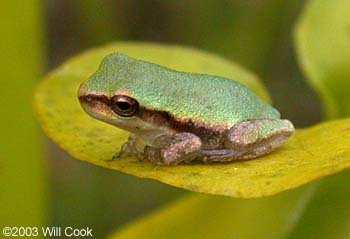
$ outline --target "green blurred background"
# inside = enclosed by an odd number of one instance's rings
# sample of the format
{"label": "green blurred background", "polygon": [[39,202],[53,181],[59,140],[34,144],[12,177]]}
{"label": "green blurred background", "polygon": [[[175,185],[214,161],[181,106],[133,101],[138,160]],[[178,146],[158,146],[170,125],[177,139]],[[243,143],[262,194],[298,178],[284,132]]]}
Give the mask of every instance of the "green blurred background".
{"label": "green blurred background", "polygon": [[294,25],[305,3],[300,0],[194,0],[190,1],[122,0],[33,0],[19,1],[2,0],[0,9],[1,27],[0,51],[2,57],[1,61],[2,105],[0,122],[2,135],[0,153],[1,203],[0,226],[41,225],[49,225],[81,227],[92,226],[96,238],[100,238],[122,225],[148,212],[189,192],[171,187],[154,181],[144,180],[101,168],[73,159],[46,138],[39,129],[34,118],[31,104],[33,88],[43,75],[59,65],[72,56],[86,49],[113,41],[123,40],[140,41],[149,41],[188,45],[222,55],[240,64],[258,75],[262,80],[271,94],[274,104],[280,111],[284,118],[289,118],[298,128],[311,125],[321,120],[321,110],[319,101],[316,95],[306,83],[297,66],[292,34]]}

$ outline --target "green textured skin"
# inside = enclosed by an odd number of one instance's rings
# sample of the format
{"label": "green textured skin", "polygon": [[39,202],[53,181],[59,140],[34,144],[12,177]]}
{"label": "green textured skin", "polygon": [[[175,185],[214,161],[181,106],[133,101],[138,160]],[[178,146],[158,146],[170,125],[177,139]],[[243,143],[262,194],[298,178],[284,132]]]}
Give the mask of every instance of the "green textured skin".
{"label": "green textured skin", "polygon": [[117,53],[108,56],[104,58],[97,72],[90,77],[83,85],[84,89],[93,92],[103,92],[111,96],[117,93],[124,93],[134,98],[144,107],[151,110],[164,111],[171,113],[173,116],[184,119],[198,120],[208,124],[233,124],[244,120],[255,119],[279,119],[280,115],[278,111],[263,101],[247,88],[241,84],[235,81],[216,76],[175,71],[155,64],[131,58],[123,54]]}

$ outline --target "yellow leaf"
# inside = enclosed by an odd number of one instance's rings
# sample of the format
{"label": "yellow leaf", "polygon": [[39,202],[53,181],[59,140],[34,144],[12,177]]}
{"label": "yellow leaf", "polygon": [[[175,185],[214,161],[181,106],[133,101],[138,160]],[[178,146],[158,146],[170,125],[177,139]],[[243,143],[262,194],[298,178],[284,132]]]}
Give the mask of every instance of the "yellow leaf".
{"label": "yellow leaf", "polygon": [[95,120],[86,115],[81,108],[76,97],[79,84],[95,71],[103,56],[109,53],[119,51],[134,57],[150,61],[179,70],[207,73],[225,76],[240,81],[266,99],[267,95],[262,87],[253,75],[219,57],[189,48],[150,44],[130,43],[118,43],[109,46],[89,51],[71,60],[53,72],[38,86],[35,97],[35,105],[39,119],[44,130],[53,140],[74,157],[97,165],[127,173],[140,177],[154,179],[178,187],[194,191],[235,197],[250,198],[271,195],[292,188],[297,187],[310,181],[346,168],[350,167],[350,120],[346,119],[322,124],[305,130],[298,130],[286,145],[268,156],[249,161],[224,164],[206,165],[200,164],[169,167],[165,166],[156,166],[146,162],[140,162],[131,156],[113,162],[108,161],[127,139],[128,133]]}

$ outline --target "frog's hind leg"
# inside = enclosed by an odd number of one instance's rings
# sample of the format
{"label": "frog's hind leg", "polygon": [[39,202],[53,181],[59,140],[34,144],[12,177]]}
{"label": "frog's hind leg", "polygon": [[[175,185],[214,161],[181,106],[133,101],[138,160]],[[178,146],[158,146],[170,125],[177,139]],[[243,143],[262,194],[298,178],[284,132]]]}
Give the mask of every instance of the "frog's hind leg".
{"label": "frog's hind leg", "polygon": [[225,142],[225,149],[205,151],[202,152],[203,161],[208,163],[213,162],[227,162],[237,160],[241,160],[252,159],[269,153],[280,146],[292,135],[294,128],[290,121],[277,119],[261,119],[257,120],[252,120],[244,121],[234,125],[228,132]]}
{"label": "frog's hind leg", "polygon": [[250,120],[241,122],[233,126],[229,131],[224,145],[228,148],[240,151],[244,151],[243,159],[255,158],[259,156],[264,155],[269,153],[280,146],[291,136],[294,131],[294,128],[291,122],[287,120],[275,119],[260,119],[256,120]]}
{"label": "frog's hind leg", "polygon": [[197,159],[204,162],[205,163],[222,162],[228,162],[236,160],[242,159],[245,153],[246,152],[238,150],[230,149],[219,149],[215,150],[202,150],[200,155]]}

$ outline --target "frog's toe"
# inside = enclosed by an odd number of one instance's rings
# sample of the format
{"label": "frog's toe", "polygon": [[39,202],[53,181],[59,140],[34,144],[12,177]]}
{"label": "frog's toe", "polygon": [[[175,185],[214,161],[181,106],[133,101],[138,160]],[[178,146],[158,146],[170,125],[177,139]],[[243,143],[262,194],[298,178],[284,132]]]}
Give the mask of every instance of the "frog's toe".
{"label": "frog's toe", "polygon": [[122,152],[120,151],[116,153],[115,153],[110,160],[107,161],[113,161],[121,158],[122,154]]}

